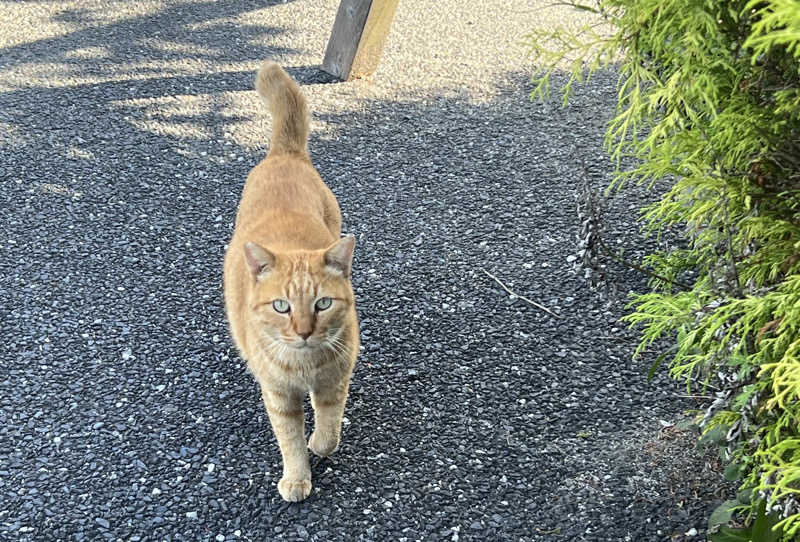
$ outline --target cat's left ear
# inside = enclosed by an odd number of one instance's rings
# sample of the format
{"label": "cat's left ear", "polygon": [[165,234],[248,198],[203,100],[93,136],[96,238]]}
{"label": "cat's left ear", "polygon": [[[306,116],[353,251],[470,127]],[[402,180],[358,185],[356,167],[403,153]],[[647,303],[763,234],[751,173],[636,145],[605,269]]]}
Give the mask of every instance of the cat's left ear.
{"label": "cat's left ear", "polygon": [[350,275],[354,249],[355,239],[353,235],[346,235],[326,250],[325,255],[325,264],[330,271],[348,278]]}
{"label": "cat's left ear", "polygon": [[247,242],[244,247],[245,259],[252,274],[257,280],[270,271],[275,264],[275,256],[268,250],[253,242]]}

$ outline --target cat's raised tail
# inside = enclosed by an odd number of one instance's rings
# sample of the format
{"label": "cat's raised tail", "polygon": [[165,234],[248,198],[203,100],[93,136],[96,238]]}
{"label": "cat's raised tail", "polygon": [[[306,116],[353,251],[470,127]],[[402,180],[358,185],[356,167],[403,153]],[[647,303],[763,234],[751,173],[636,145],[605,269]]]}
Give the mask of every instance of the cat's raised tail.
{"label": "cat's raised tail", "polygon": [[266,103],[272,116],[273,124],[269,155],[290,154],[299,154],[307,158],[308,154],[307,142],[309,131],[309,116],[305,98],[296,82],[276,63],[272,61],[266,61],[261,66],[256,77],[255,85],[258,93]]}

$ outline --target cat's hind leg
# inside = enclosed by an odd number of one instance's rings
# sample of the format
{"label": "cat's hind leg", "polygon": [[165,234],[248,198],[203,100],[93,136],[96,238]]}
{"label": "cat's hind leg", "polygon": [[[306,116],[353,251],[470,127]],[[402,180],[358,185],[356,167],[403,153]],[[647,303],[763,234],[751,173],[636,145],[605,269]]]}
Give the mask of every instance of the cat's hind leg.
{"label": "cat's hind leg", "polygon": [[350,381],[347,380],[342,384],[311,391],[311,401],[314,412],[315,424],[314,431],[309,440],[308,447],[313,453],[321,457],[326,457],[332,455],[338,447],[340,439],[342,420]]}

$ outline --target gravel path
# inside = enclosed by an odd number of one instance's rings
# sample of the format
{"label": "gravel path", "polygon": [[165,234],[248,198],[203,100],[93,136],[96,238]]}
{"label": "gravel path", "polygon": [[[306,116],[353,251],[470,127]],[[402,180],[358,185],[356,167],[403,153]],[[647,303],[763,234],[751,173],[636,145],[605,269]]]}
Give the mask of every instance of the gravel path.
{"label": "gravel path", "polygon": [[[644,279],[622,269],[611,270],[623,296],[605,302],[569,269],[578,225],[574,201],[582,157],[596,187],[608,183],[610,167],[599,147],[605,121],[613,109],[615,76],[607,72],[580,89],[571,107],[528,101],[530,65],[519,42],[528,29],[575,16],[540,2],[401,1],[380,69],[370,80],[335,84],[318,70],[338,1],[174,1],[164,2],[52,1],[0,2],[0,267],[2,340],[0,354],[0,540],[553,540],[703,540],[706,515],[722,497],[711,492],[720,477],[692,448],[693,435],[661,427],[696,406],[662,375],[649,385],[645,377],[651,358],[631,362],[637,336],[618,325],[626,290],[644,288]],[[281,461],[255,383],[230,345],[221,303],[221,264],[244,177],[265,152],[270,123],[252,88],[253,73],[263,58],[276,59],[304,84],[314,116],[311,155],[341,202],[346,230],[358,236],[354,275],[364,346],[353,380],[341,450],[314,467],[315,490],[306,502],[288,505],[276,493]],[[633,218],[645,195],[630,192],[609,202],[608,237],[636,254],[642,244]],[[504,292],[483,270],[494,274],[514,290],[563,315],[559,320]]]}

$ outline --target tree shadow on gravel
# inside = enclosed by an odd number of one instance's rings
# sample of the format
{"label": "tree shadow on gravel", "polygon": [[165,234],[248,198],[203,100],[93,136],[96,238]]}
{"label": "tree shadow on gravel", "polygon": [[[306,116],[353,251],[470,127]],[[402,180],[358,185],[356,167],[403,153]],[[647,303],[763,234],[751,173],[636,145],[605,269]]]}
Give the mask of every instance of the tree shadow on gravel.
{"label": "tree shadow on gravel", "polygon": [[[57,63],[61,68],[60,77],[91,75],[96,76],[117,76],[129,72],[140,75],[159,74],[161,70],[134,65],[136,61],[159,60],[228,62],[255,61],[286,51],[270,45],[270,39],[284,32],[282,27],[235,24],[224,20],[246,12],[282,4],[284,0],[259,0],[237,1],[212,1],[176,2],[148,13],[133,12],[131,16],[108,23],[101,15],[102,6],[67,9],[55,14],[54,21],[74,27],[64,35],[41,39],[0,49],[0,66],[7,68],[24,64],[32,65]],[[146,11],[148,6],[140,6]]]}
{"label": "tree shadow on gravel", "polygon": [[[9,297],[0,314],[10,328],[0,353],[9,363],[9,378],[0,382],[4,419],[0,427],[0,463],[8,466],[3,491],[30,486],[49,501],[39,508],[24,507],[26,493],[11,496],[2,529],[37,524],[30,537],[145,537],[196,540],[223,537],[307,539],[391,539],[575,540],[608,539],[658,540],[704,525],[713,495],[692,483],[710,475],[700,462],[681,464],[688,486],[674,489],[674,463],[653,464],[643,451],[659,422],[690,406],[661,375],[651,387],[645,380],[647,361],[630,362],[636,335],[618,326],[624,299],[601,300],[569,267],[578,225],[574,200],[583,161],[598,188],[607,185],[610,167],[600,148],[605,113],[613,102],[613,74],[606,74],[607,90],[577,94],[572,106],[528,102],[525,74],[510,74],[494,100],[479,102],[464,96],[414,96],[393,100],[341,99],[332,85],[307,85],[315,121],[329,131],[312,133],[311,157],[341,202],[346,231],[358,236],[354,277],[364,348],[354,375],[340,451],[314,466],[314,493],[304,504],[283,504],[274,487],[281,474],[280,458],[256,385],[230,346],[222,307],[219,269],[245,175],[265,153],[228,136],[225,128],[265,112],[230,98],[229,90],[252,92],[252,71],[20,90],[0,95],[2,119],[16,130],[0,139],[5,186],[0,202],[9,212],[1,223],[3,269],[8,269]],[[608,233],[635,253],[643,251],[633,212],[650,196],[635,192],[611,202]],[[556,319],[504,291],[485,271],[562,316]],[[623,291],[644,288],[645,279],[619,267],[613,274]],[[198,11],[239,9],[238,2],[192,4]],[[91,34],[55,47],[61,54],[100,37]],[[127,100],[133,95],[160,99],[156,104]]]}
{"label": "tree shadow on gravel", "polygon": [[[132,16],[109,22],[101,17],[101,6],[66,9],[54,15],[53,20],[74,27],[64,34],[0,49],[0,69],[33,71],[48,69],[46,82],[30,84],[0,93],[0,142],[30,153],[33,162],[43,154],[56,154],[68,161],[84,162],[79,169],[86,173],[95,170],[99,161],[126,167],[125,154],[135,148],[148,148],[155,154],[174,151],[189,153],[186,148],[203,137],[224,144],[228,126],[251,119],[231,114],[232,101],[218,98],[222,92],[251,92],[255,68],[263,60],[297,52],[274,44],[276,38],[289,30],[282,26],[236,24],[228,20],[241,14],[282,4],[288,0],[252,1],[243,2],[223,1],[199,1],[175,3],[149,12],[147,6],[132,10]],[[39,182],[44,191],[105,197],[110,185],[97,182],[98,175],[60,176]],[[329,83],[335,79],[315,66],[296,66],[288,70],[297,80],[307,83]],[[253,69],[241,70],[222,69],[195,74],[197,62],[217,64],[250,63]],[[191,109],[172,107],[180,97],[196,97]],[[153,68],[153,58],[164,64]],[[160,135],[176,135],[171,140]]]}

